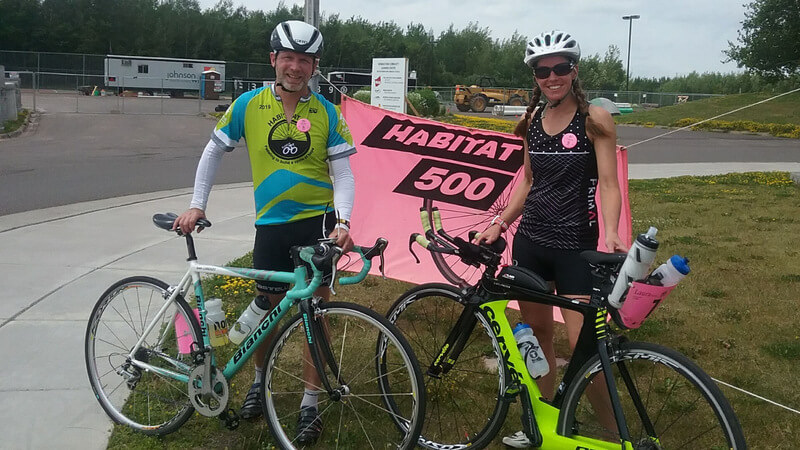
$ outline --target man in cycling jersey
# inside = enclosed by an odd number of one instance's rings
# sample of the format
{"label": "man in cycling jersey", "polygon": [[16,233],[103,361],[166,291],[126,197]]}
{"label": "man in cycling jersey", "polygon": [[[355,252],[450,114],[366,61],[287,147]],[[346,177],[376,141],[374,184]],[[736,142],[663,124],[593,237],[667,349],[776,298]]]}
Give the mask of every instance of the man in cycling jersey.
{"label": "man in cycling jersey", "polygon": [[[217,124],[199,162],[190,209],[179,216],[175,223],[185,233],[194,230],[197,220],[204,218],[208,196],[222,155],[233,150],[241,138],[245,138],[252,168],[256,212],[253,266],[257,269],[293,271],[289,250],[292,246],[315,244],[324,232],[346,251],[354,246],[348,231],[354,196],[354,179],[349,163],[349,156],[355,153],[351,135],[343,118],[334,105],[309,89],[308,82],[317,69],[323,48],[323,35],[314,27],[301,21],[286,21],[279,24],[271,35],[270,61],[276,72],[276,80],[273,86],[256,89],[243,94],[234,101]],[[312,366],[306,362],[304,369],[306,386],[298,420],[298,444],[313,445],[323,428],[317,411],[318,376]],[[247,395],[239,415],[245,419],[262,415],[260,392],[261,368],[268,345],[266,341],[255,353],[255,380]],[[290,287],[283,283],[260,281],[255,285],[259,295],[264,295],[274,307]],[[327,300],[330,291],[324,286],[316,294]]]}

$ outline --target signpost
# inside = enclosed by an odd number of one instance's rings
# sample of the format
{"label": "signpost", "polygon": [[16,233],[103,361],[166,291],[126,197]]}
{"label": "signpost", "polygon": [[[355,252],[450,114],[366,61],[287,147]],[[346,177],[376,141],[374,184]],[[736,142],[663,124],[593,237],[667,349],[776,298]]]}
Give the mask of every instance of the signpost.
{"label": "signpost", "polygon": [[406,95],[408,87],[408,58],[373,58],[372,69],[371,96],[371,104],[395,112],[406,113]]}

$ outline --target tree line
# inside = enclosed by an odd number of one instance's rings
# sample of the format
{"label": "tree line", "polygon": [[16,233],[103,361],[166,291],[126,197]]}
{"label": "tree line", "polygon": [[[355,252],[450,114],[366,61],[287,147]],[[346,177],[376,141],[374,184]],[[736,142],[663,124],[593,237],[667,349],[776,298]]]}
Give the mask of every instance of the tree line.
{"label": "tree line", "polygon": [[[251,10],[234,6],[231,0],[221,0],[214,7],[202,10],[196,0],[0,0],[0,46],[4,50],[106,54],[120,54],[267,63],[270,33],[279,22],[290,19],[303,20],[303,8],[281,3],[272,11]],[[390,21],[372,23],[360,17],[342,18],[336,13],[322,17],[320,28],[325,38],[325,51],[321,64],[323,68],[354,69],[369,69],[373,57],[408,57],[420,85],[443,86],[472,83],[482,76],[494,77],[498,86],[528,87],[532,84],[531,73],[521,61],[528,37],[516,33],[507,39],[492,39],[489,29],[472,22],[459,29],[453,25],[437,35],[422,24],[411,24],[404,28]],[[630,81],[630,90],[651,92],[728,93],[778,90],[800,85],[795,65],[782,72],[754,69],[744,73],[692,73],[686,76],[651,78],[634,77]],[[622,90],[625,86],[625,74],[619,48],[611,45],[605,53],[585,56],[580,63],[580,77],[587,90]],[[740,47],[731,44],[730,57],[746,65],[747,45],[743,39]],[[743,29],[752,41],[759,26],[752,17]],[[758,0],[749,6],[755,8],[767,4],[789,0]]]}

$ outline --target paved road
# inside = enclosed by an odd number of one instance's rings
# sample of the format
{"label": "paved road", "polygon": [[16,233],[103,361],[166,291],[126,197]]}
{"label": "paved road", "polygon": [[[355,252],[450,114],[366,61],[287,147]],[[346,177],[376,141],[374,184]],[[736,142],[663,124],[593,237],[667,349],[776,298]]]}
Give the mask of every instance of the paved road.
{"label": "paved road", "polygon": [[[166,115],[47,113],[42,116],[38,130],[34,133],[14,139],[0,141],[0,215],[74,203],[170,189],[191,187],[197,162],[214,124],[213,120],[193,115]],[[683,131],[630,148],[628,161],[632,164],[675,163],[800,163],[800,140],[729,133]],[[252,180],[247,155],[243,147],[225,156],[216,180],[218,184],[244,182]],[[620,126],[618,132],[620,144],[629,145],[669,131],[664,129]],[[56,95],[38,97],[37,107],[52,111],[69,110],[74,99]],[[762,165],[754,164],[752,170],[775,170]],[[705,170],[696,173],[709,173]]]}
{"label": "paved road", "polygon": [[[194,170],[215,122],[202,117],[190,116],[71,114],[43,114],[37,131],[32,135],[0,141],[0,215],[86,201],[193,186]],[[246,151],[240,149],[226,156],[217,176],[217,183],[230,183],[251,180],[251,175]]]}

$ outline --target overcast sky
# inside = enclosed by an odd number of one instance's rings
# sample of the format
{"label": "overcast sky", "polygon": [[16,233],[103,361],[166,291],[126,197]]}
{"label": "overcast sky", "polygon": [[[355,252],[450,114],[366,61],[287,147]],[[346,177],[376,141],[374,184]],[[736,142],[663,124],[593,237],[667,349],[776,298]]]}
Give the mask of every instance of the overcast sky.
{"label": "overcast sky", "polygon": [[[739,70],[734,63],[722,63],[726,56],[721,52],[728,47],[728,41],[735,42],[744,16],[744,0],[549,0],[408,0],[396,1],[374,0],[319,0],[323,17],[337,13],[342,21],[357,15],[373,23],[393,21],[403,28],[410,23],[421,23],[437,36],[452,24],[455,29],[464,29],[471,21],[489,30],[492,37],[499,39],[508,38],[516,31],[529,38],[545,30],[560,29],[569,32],[579,40],[583,55],[604,54],[610,44],[620,48],[623,65],[627,64],[629,22],[620,17],[639,14],[641,19],[633,20],[630,68],[631,76],[653,77],[683,75],[693,71],[730,73]],[[233,0],[235,6],[243,5],[250,10],[274,10],[279,3],[269,0]],[[212,7],[217,0],[199,0],[202,8]],[[303,0],[284,0],[286,6],[306,4]]]}

